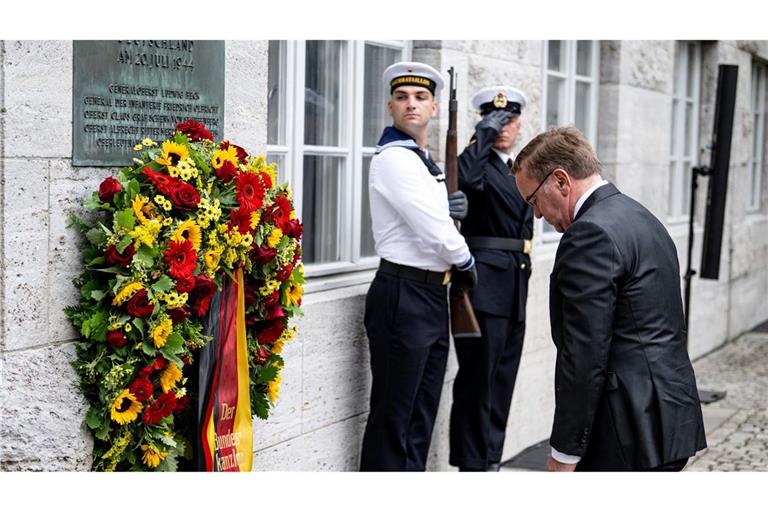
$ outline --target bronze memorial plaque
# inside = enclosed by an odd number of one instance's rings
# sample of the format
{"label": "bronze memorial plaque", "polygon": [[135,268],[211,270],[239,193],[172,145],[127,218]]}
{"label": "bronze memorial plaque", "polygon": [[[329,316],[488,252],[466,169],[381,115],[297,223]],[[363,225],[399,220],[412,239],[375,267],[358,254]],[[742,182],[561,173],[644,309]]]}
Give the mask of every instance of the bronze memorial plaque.
{"label": "bronze memorial plaque", "polygon": [[143,139],[163,140],[171,135],[177,123],[192,119],[202,122],[217,141],[223,137],[224,105],[224,68],[225,52],[223,41],[163,40],[116,40],[112,41],[74,41],[73,46],[73,166],[118,166],[129,165],[137,154],[132,148]]}

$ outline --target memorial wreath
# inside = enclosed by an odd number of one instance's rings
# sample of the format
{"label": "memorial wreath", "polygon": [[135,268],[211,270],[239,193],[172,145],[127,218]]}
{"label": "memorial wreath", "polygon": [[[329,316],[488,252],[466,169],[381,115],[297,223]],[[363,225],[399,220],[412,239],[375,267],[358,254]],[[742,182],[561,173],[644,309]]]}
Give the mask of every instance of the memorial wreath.
{"label": "memorial wreath", "polygon": [[194,392],[190,387],[195,357],[213,338],[206,334],[205,320],[215,294],[223,288],[224,281],[242,273],[251,410],[258,418],[266,419],[278,396],[283,362],[281,351],[298,329],[288,325],[288,319],[301,312],[303,272],[300,241],[303,228],[293,209],[289,185],[276,185],[276,166],[227,141],[216,143],[203,125],[191,120],[178,124],[172,137],[160,144],[146,138],[134,148],[139,154],[134,164],[105,179],[84,205],[89,211],[70,220],[82,232],[81,249],[85,271],[74,281],[79,291],[79,304],[65,308],[68,316],[81,334],[74,366],[80,377],[80,387],[89,405],[85,421],[94,436],[93,463],[94,470],[177,470],[180,458],[191,459]]}

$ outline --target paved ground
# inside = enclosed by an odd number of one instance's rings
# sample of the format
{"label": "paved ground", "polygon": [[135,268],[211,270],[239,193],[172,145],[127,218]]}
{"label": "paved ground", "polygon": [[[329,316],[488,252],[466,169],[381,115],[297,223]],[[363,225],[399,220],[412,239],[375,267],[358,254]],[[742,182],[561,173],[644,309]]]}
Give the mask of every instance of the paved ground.
{"label": "paved ground", "polygon": [[726,390],[726,398],[711,404],[702,405],[707,435],[708,447],[691,460],[686,471],[768,471],[768,333],[757,330],[746,334],[694,363],[699,388],[707,390]]}

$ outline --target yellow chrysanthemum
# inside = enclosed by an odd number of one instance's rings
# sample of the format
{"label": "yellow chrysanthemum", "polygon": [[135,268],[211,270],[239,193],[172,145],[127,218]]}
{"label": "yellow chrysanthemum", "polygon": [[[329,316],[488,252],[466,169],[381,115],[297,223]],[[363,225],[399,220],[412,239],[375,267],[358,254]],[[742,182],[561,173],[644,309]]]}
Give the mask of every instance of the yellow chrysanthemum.
{"label": "yellow chrysanthemum", "polygon": [[157,451],[154,447],[145,444],[140,446],[143,451],[142,460],[145,465],[150,468],[156,468],[160,463],[163,460],[167,457],[167,452],[163,451]]}
{"label": "yellow chrysanthemum", "polygon": [[206,251],[204,257],[206,266],[209,270],[213,270],[217,268],[219,264],[222,251],[222,248],[217,250],[210,250]]}
{"label": "yellow chrysanthemum", "polygon": [[117,293],[112,302],[112,305],[119,306],[129,299],[137,292],[143,288],[142,283],[136,282],[131,282],[126,285]]}
{"label": "yellow chrysanthemum", "polygon": [[136,144],[133,149],[138,152],[142,150],[143,148],[142,144]]}
{"label": "yellow chrysanthemum", "polygon": [[283,236],[282,230],[278,228],[274,228],[268,237],[267,242],[270,248],[276,248],[279,244]]}
{"label": "yellow chrysanthemum", "polygon": [[135,216],[139,222],[139,223],[143,225],[148,223],[152,215],[152,206],[149,201],[148,197],[137,194],[132,201],[132,206]]}
{"label": "yellow chrysanthemum", "polygon": [[174,386],[182,377],[182,373],[180,369],[174,363],[170,362],[162,373],[160,377],[160,384],[162,388],[163,392],[167,392],[171,390]]}
{"label": "yellow chrysanthemum", "polygon": [[276,183],[277,178],[276,173],[276,164],[274,163],[270,163],[264,170],[270,177],[273,187]]}
{"label": "yellow chrysanthemum", "polygon": [[268,388],[267,392],[269,399],[272,403],[276,402],[279,396],[279,391],[282,378],[281,374],[278,374],[274,380],[268,383]]}
{"label": "yellow chrysanthemum", "polygon": [[163,294],[161,298],[165,301],[168,309],[175,309],[181,307],[187,303],[188,297],[188,293],[179,293],[175,291],[173,291]]}
{"label": "yellow chrysanthemum", "polygon": [[142,144],[145,146],[150,147],[155,146],[158,144],[150,138],[146,138],[142,140]]}
{"label": "yellow chrysanthemum", "polygon": [[162,150],[161,157],[157,159],[157,162],[168,167],[175,167],[179,162],[189,158],[189,150],[186,146],[167,140],[162,143]]}
{"label": "yellow chrysanthemum", "polygon": [[177,227],[171,239],[175,241],[182,242],[188,240],[192,243],[194,251],[199,251],[201,243],[201,232],[200,228],[194,220],[186,220]]}
{"label": "yellow chrysanthemum", "polygon": [[142,405],[131,392],[125,388],[118,396],[113,403],[110,410],[110,418],[121,425],[127,424],[133,421],[138,417],[138,413],[142,410]]}
{"label": "yellow chrysanthemum", "polygon": [[166,318],[158,324],[152,329],[151,335],[155,347],[160,348],[164,346],[167,341],[168,336],[172,333],[172,322],[170,318]]}
{"label": "yellow chrysanthemum", "polygon": [[295,304],[298,305],[300,301],[303,294],[303,286],[300,284],[295,284],[288,287],[285,294],[286,306],[290,307]]}
{"label": "yellow chrysanthemum", "polygon": [[236,168],[239,163],[237,156],[237,152],[235,146],[230,146],[225,150],[218,150],[213,153],[211,160],[212,165],[215,169],[219,169],[223,165],[225,161],[230,161]]}
{"label": "yellow chrysanthemum", "polygon": [[145,224],[136,227],[128,234],[135,239],[134,246],[137,250],[142,243],[150,247],[154,247],[156,241],[162,227],[162,224],[156,219],[152,219]]}

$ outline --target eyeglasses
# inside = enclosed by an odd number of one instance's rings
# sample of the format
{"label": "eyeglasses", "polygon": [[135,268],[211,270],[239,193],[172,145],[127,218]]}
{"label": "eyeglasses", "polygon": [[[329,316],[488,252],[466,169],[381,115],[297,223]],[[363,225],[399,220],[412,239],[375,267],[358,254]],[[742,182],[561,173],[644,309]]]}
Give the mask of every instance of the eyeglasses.
{"label": "eyeglasses", "polygon": [[525,198],[525,201],[533,207],[535,207],[535,201],[533,201],[534,197],[543,184],[546,182],[549,177],[553,174],[554,170],[552,170],[541,180],[539,184],[536,188],[530,195]]}

